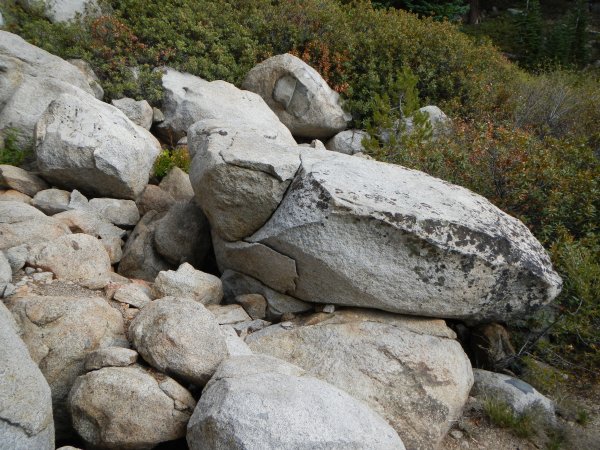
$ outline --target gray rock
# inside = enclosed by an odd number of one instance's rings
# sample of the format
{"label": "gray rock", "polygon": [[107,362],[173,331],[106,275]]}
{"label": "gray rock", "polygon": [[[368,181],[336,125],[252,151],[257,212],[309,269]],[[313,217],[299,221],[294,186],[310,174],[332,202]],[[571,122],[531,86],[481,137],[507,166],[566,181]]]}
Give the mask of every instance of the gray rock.
{"label": "gray rock", "polygon": [[13,272],[11,265],[8,260],[4,253],[0,251],[0,296],[4,295],[5,290],[8,284],[10,284],[12,280],[12,276]]}
{"label": "gray rock", "polygon": [[168,296],[183,297],[189,298],[205,305],[212,304],[219,304],[223,297],[223,290],[221,280],[216,276],[194,269],[194,267],[187,263],[182,263],[176,271],[171,270],[160,272],[154,281],[153,293],[156,298]]}
{"label": "gray rock", "polygon": [[106,347],[94,351],[88,354],[85,360],[85,371],[97,370],[106,367],[125,367],[136,363],[139,354],[134,350],[121,347]]}
{"label": "gray rock", "polygon": [[230,325],[221,325],[220,329],[225,338],[227,349],[230,356],[237,356],[252,355],[253,353],[248,346],[238,335],[235,329]]}
{"label": "gray rock", "polygon": [[152,301],[147,291],[147,288],[138,284],[131,284],[127,284],[118,288],[114,294],[113,299],[120,302],[128,304],[137,308],[142,308]]}
{"label": "gray rock", "polygon": [[92,90],[84,77],[79,70],[64,60],[28,43],[19,36],[0,30],[0,63],[3,68],[3,82],[0,86],[0,130],[15,129],[18,134],[18,144],[28,146],[32,144],[34,126],[49,104],[61,94],[67,92],[77,95],[83,91],[92,94]]}
{"label": "gray rock", "polygon": [[5,26],[5,22],[1,12],[0,13],[0,28],[4,27]]}
{"label": "gray rock", "polygon": [[31,204],[32,198],[27,195],[15,190],[10,189],[8,190],[0,190],[0,201],[15,201],[24,203]]}
{"label": "gray rock", "polygon": [[232,326],[238,335],[245,338],[249,334],[262,330],[270,326],[272,323],[261,319],[256,319],[251,321],[241,322],[232,325]]}
{"label": "gray rock", "polygon": [[15,318],[22,332],[22,337],[34,362],[38,364],[51,389],[57,440],[70,434],[70,422],[66,402],[68,394],[76,378],[84,372],[84,360],[87,355],[98,348],[123,345],[127,343],[124,333],[123,320],[119,312],[108,305],[104,299],[96,297],[52,297],[36,296],[16,297],[12,296],[4,301]]}
{"label": "gray rock", "polygon": [[68,62],[76,67],[84,76],[86,80],[90,86],[94,94],[97,99],[102,100],[104,96],[104,91],[97,76],[89,63],[83,60],[79,59],[70,59],[66,61]]}
{"label": "gray rock", "polygon": [[210,449],[279,449],[283,448],[342,449],[404,449],[402,442],[394,430],[379,416],[362,403],[340,390],[324,382],[305,375],[300,368],[269,357],[256,355],[232,357],[221,365],[205,389],[188,425],[187,441],[191,450]]}
{"label": "gray rock", "polygon": [[239,295],[235,297],[235,303],[240,304],[252,319],[264,319],[266,316],[266,312],[268,304],[264,296],[257,294],[248,294],[244,295]]}
{"label": "gray rock", "polygon": [[215,317],[217,321],[220,325],[229,325],[252,320],[250,316],[246,312],[242,306],[234,304],[229,305],[208,305],[208,309]]}
{"label": "gray rock", "polygon": [[135,124],[147,130],[151,129],[153,118],[153,110],[149,103],[145,100],[137,101],[130,98],[120,98],[122,99],[112,100],[111,104],[119,109]]}
{"label": "gray rock", "polygon": [[94,198],[89,201],[89,208],[102,218],[118,226],[125,227],[133,227],[140,221],[140,215],[136,203],[132,200],[125,200],[109,198]]}
{"label": "gray rock", "polygon": [[337,134],[327,142],[326,147],[329,150],[350,155],[364,152],[365,150],[363,143],[364,140],[369,138],[369,134],[361,130],[346,130]]}
{"label": "gray rock", "polygon": [[175,200],[170,194],[163,190],[159,186],[153,185],[147,185],[140,196],[136,199],[136,203],[141,216],[143,216],[150,211],[155,211],[159,213],[167,212],[175,202]]}
{"label": "gray rock", "polygon": [[0,203],[0,250],[3,250],[25,244],[32,244],[50,241],[66,234],[70,234],[70,229],[60,222],[51,217],[48,217],[43,213],[34,207],[20,202],[6,201]]}
{"label": "gray rock", "polygon": [[91,289],[97,289],[105,287],[109,281],[109,274],[111,270],[110,257],[98,239],[85,234],[78,233],[60,237],[50,242],[36,244],[30,248],[27,261],[30,266],[53,272],[59,280],[72,281]]}
{"label": "gray rock", "polygon": [[220,332],[218,324],[213,315],[201,304],[191,299],[171,297],[166,297],[152,302],[142,309],[132,322],[129,329],[129,335],[134,345],[142,357],[150,364],[159,370],[173,375],[200,386],[204,385],[212,375],[221,361],[229,356],[224,335]]}
{"label": "gray rock", "polygon": [[43,176],[58,186],[67,186],[100,196],[133,199],[142,192],[148,181],[151,168],[160,151],[160,144],[148,131],[134,124],[119,109],[95,99],[92,95],[81,94],[79,95],[62,94],[52,102],[37,123],[35,130],[37,163]]}
{"label": "gray rock", "polygon": [[36,175],[14,166],[8,165],[0,165],[0,187],[13,189],[31,197],[35,196],[40,191],[48,188],[49,187],[46,182]]}
{"label": "gray rock", "polygon": [[67,191],[53,188],[40,191],[32,198],[32,205],[48,215],[52,215],[69,210],[69,206],[71,194]]}
{"label": "gray rock", "polygon": [[211,254],[211,239],[208,221],[201,209],[192,199],[174,203],[165,216],[158,221],[154,235],[154,243],[156,251],[170,263],[177,265],[187,262],[195,267],[203,268],[207,265],[207,261]]}
{"label": "gray rock", "polygon": [[165,119],[164,115],[160,109],[155,107],[153,107],[153,123],[155,124],[163,122]]}
{"label": "gray rock", "polygon": [[0,359],[2,366],[0,373],[0,447],[9,450],[54,450],[54,427],[52,415],[52,404],[50,388],[35,362],[31,358],[27,348],[19,336],[17,326],[11,314],[0,300]]}
{"label": "gray rock", "polygon": [[186,425],[191,415],[196,403],[190,393],[173,379],[138,366],[131,367],[110,367],[91,372],[78,378],[69,396],[69,404],[74,427],[87,445],[97,448],[110,449],[150,449],[161,443],[183,437],[186,431]]}
{"label": "gray rock", "polygon": [[336,92],[332,90],[318,72],[300,59],[290,54],[282,54],[270,58],[255,66],[247,75],[242,85],[243,88],[256,93],[261,96],[284,124],[289,128],[293,135],[310,138],[328,138],[345,129],[352,116],[343,110],[339,96]]}
{"label": "gray rock", "polygon": [[118,273],[129,278],[133,278],[142,279],[148,281],[154,281],[159,272],[172,268],[156,251],[153,244],[153,234],[157,226],[157,221],[161,216],[155,211],[150,211],[144,215],[129,237],[123,249],[123,256],[119,264]]}
{"label": "gray rock", "polygon": [[40,6],[44,6],[44,14],[52,23],[65,22],[71,21],[81,16],[90,16],[99,14],[100,10],[99,3],[95,0],[18,0],[25,8],[36,8]]}
{"label": "gray rock", "polygon": [[21,245],[4,250],[4,253],[13,273],[14,273],[21,269],[25,266],[27,260],[28,252],[28,247],[26,243]]}
{"label": "gray rock", "polygon": [[231,84],[224,81],[217,81],[209,82],[191,74],[178,72],[172,69],[166,69],[162,78],[164,93],[162,108],[165,120],[159,124],[158,129],[166,139],[175,142],[185,136],[189,127],[196,122],[207,119],[218,119],[223,120],[235,127],[248,127],[253,129],[270,140],[280,142],[285,145],[296,145],[289,130],[284,126],[261,98],[254,93],[240,90]]}
{"label": "gray rock", "polygon": [[194,196],[194,192],[190,180],[189,175],[179,168],[180,167],[174,166],[169,172],[161,181],[159,185],[161,189],[170,194],[174,199],[179,201],[192,199]]}
{"label": "gray rock", "polygon": [[513,413],[519,415],[528,412],[533,411],[537,414],[541,414],[546,419],[551,422],[556,421],[555,412],[555,406],[553,402],[530,385],[522,380],[503,374],[491,372],[480,369],[474,369],[473,372],[475,381],[471,395],[483,399],[493,399],[498,400],[504,403],[511,409]]}
{"label": "gray rock", "polygon": [[414,318],[364,310],[346,310],[328,314],[319,314],[300,321],[294,321],[290,327],[273,326],[249,335],[245,340],[254,353],[265,353],[303,367],[309,374],[332,384],[366,403],[392,425],[408,448],[438,448],[454,420],[459,420],[473,382],[473,377],[470,362],[451,330],[440,320]]}

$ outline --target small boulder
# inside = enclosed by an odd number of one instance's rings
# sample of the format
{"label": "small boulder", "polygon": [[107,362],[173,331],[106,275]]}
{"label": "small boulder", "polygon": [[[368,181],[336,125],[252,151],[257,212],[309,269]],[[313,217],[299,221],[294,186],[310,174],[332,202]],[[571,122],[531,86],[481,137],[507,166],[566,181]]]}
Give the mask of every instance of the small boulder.
{"label": "small boulder", "polygon": [[182,201],[191,200],[194,196],[194,192],[190,180],[189,175],[179,168],[180,167],[174,166],[169,172],[161,181],[159,185],[161,189],[170,194],[175,200]]}
{"label": "small boulder", "polygon": [[132,284],[127,284],[118,288],[114,294],[113,299],[122,303],[125,303],[137,308],[142,308],[152,301],[148,293],[148,289],[142,285],[131,283]]}
{"label": "small boulder", "polygon": [[239,295],[235,297],[235,303],[240,304],[252,319],[264,319],[266,316],[267,302],[263,295],[257,294],[246,294],[244,295]]}
{"label": "small boulder", "polygon": [[212,375],[221,361],[228,356],[226,341],[213,315],[201,304],[191,299],[171,297],[166,297],[152,302],[142,309],[132,322],[129,329],[129,334],[136,349],[148,363],[159,370],[184,379],[199,386],[203,386]]}
{"label": "small boulder", "polygon": [[40,191],[48,188],[49,187],[47,183],[39,177],[18,167],[7,165],[0,165],[0,187],[13,189],[31,197],[35,196]]}
{"label": "small boulder", "polygon": [[130,98],[122,98],[120,99],[112,100],[111,104],[119,109],[134,123],[139,126],[148,130],[151,128],[153,119],[153,110],[149,103],[145,100],[137,101]]}
{"label": "small boulder", "polygon": [[142,193],[136,198],[136,203],[141,216],[143,216],[152,211],[159,213],[167,212],[175,202],[175,199],[167,192],[162,189],[158,186],[149,184],[144,189]]}
{"label": "small boulder", "polygon": [[97,370],[106,367],[125,367],[136,363],[139,354],[134,350],[122,347],[104,347],[88,354],[85,360],[85,370],[88,371]]}
{"label": "small boulder", "polygon": [[40,191],[32,198],[32,205],[48,215],[52,215],[69,210],[69,206],[71,194],[67,191],[53,188]]}
{"label": "small boulder", "polygon": [[18,191],[11,189],[6,190],[0,190],[0,201],[13,201],[20,202],[28,204],[32,204],[32,198],[29,196]]}
{"label": "small boulder", "polygon": [[132,200],[125,200],[109,198],[94,198],[89,201],[89,208],[101,217],[117,226],[124,227],[133,227],[140,221],[140,215],[136,203]]}
{"label": "small boulder", "polygon": [[326,147],[328,150],[351,155],[364,152],[365,148],[362,141],[369,138],[369,134],[361,130],[346,130],[337,134],[326,143]]}
{"label": "small boulder", "polygon": [[212,304],[219,304],[223,297],[223,290],[221,280],[216,276],[194,269],[194,267],[187,263],[182,263],[176,271],[170,270],[160,272],[154,281],[153,292],[156,298],[168,296],[183,297],[190,298],[205,305]]}
{"label": "small boulder", "polygon": [[208,309],[215,317],[217,321],[220,325],[229,325],[252,320],[250,316],[246,312],[242,306],[235,304],[229,305],[209,305]]}

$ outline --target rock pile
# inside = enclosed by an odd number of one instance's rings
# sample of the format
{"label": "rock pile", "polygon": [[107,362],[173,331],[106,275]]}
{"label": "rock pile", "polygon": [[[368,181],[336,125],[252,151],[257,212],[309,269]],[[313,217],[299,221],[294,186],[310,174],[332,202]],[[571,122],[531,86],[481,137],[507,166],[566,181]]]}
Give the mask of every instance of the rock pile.
{"label": "rock pile", "polygon": [[[56,444],[77,444],[96,449],[147,449],[172,440],[191,449],[228,448],[329,448],[436,449],[466,404],[474,380],[472,365],[445,319],[461,320],[468,326],[520,317],[553,300],[562,284],[544,250],[524,225],[472,192],[412,170],[362,158],[364,131],[346,130],[349,120],[338,97],[315,70],[291,55],[278,55],[256,66],[244,80],[244,91],[222,81],[211,82],[166,68],[163,75],[164,101],[160,112],[144,101],[121,99],[104,104],[97,79],[83,61],[71,64],[32,46],[16,36],[0,31],[0,132],[18,131],[21,142],[34,142],[36,160],[27,169],[0,164],[0,360],[0,448],[53,450]],[[162,146],[155,135],[170,142],[186,142],[192,159],[190,176],[176,167],[158,184],[150,173]],[[541,395],[514,381],[475,371],[478,389],[497,391],[516,405],[538,403],[554,414]],[[47,2],[49,14],[58,13],[59,2]],[[432,109],[431,114],[449,127],[449,119]]]}

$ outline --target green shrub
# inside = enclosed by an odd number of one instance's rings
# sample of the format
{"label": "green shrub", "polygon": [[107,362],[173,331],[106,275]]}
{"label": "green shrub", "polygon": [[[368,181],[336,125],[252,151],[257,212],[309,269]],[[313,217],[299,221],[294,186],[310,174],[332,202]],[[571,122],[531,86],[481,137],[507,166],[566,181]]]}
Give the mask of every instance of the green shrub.
{"label": "green shrub", "polygon": [[190,162],[190,158],[188,149],[184,147],[173,149],[164,149],[159,155],[154,164],[153,171],[154,176],[160,179],[167,175],[170,170],[174,167],[178,167],[187,173],[189,172]]}
{"label": "green shrub", "polygon": [[527,411],[521,414],[515,414],[509,406],[504,402],[492,396],[485,399],[483,406],[484,412],[492,424],[502,428],[508,428],[518,436],[524,438],[532,437],[536,432],[537,425],[535,418],[536,415],[534,411]]}
{"label": "green shrub", "polygon": [[33,148],[32,144],[26,144],[22,142],[23,140],[19,138],[17,130],[11,128],[3,129],[0,135],[0,164],[5,164],[17,166],[20,165],[33,154]]}

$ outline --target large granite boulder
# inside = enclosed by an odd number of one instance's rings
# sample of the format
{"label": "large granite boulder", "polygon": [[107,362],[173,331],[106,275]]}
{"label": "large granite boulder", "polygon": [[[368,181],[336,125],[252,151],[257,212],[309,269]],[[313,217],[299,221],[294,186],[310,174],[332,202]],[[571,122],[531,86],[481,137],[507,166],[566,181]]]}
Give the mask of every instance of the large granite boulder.
{"label": "large granite boulder", "polygon": [[2,75],[0,79],[0,131],[9,129],[18,131],[18,142],[23,145],[31,145],[34,127],[38,120],[49,104],[61,94],[67,92],[76,95],[82,90],[90,94],[94,94],[84,75],[75,67],[62,59],[28,43],[17,35],[0,30],[0,66],[2,66]]}
{"label": "large granite boulder", "polygon": [[299,58],[290,54],[281,54],[270,58],[255,66],[247,75],[242,85],[243,88],[259,94],[277,115],[282,122],[289,128],[294,136],[309,138],[328,138],[345,129],[352,116],[343,110],[339,95],[331,89],[319,73]]}
{"label": "large granite boulder", "polygon": [[50,387],[38,367],[31,358],[27,348],[19,336],[19,331],[13,317],[0,300],[0,360],[2,365],[0,371],[0,447],[12,450],[54,450],[54,427],[52,415],[52,404]]}
{"label": "large granite boulder", "polygon": [[[198,134],[190,127],[190,143],[196,154],[189,174],[197,199],[209,220],[213,233],[227,244],[227,251],[216,251],[220,268],[252,276],[265,285],[304,301],[374,308],[398,313],[479,321],[501,320],[526,314],[552,300],[560,291],[562,282],[552,267],[548,254],[523,223],[501,211],[484,198],[466,189],[407,168],[336,153],[279,146],[247,131],[215,126],[208,132]],[[235,257],[235,252],[244,252],[244,257]]]}
{"label": "large granite boulder", "polygon": [[165,120],[159,124],[158,129],[163,136],[174,143],[186,135],[188,128],[194,123],[202,120],[213,119],[223,120],[235,127],[248,127],[271,140],[287,145],[295,145],[295,141],[290,132],[280,121],[259,95],[251,92],[240,90],[231,84],[220,80],[210,82],[187,73],[182,73],[167,67],[162,78],[164,96],[161,110],[164,114]]}
{"label": "large granite boulder", "polygon": [[146,185],[154,162],[160,151],[160,144],[148,131],[134,124],[118,109],[82,92],[78,95],[62,94],[51,103],[36,125],[35,131],[37,160],[40,171],[45,178],[58,186],[67,186],[95,196],[134,199],[142,192]]}
{"label": "large granite boulder", "polygon": [[451,330],[440,320],[415,318],[365,310],[344,310],[329,314],[318,314],[285,326],[274,325],[249,335],[246,340],[252,351],[271,355],[302,367],[311,375],[328,382],[367,404],[393,426],[407,446],[412,449],[426,449],[438,447],[453,422],[459,419],[473,382],[473,377],[470,362]]}
{"label": "large granite boulder", "polygon": [[188,425],[187,439],[190,450],[213,449],[367,449],[401,450],[405,448],[395,431],[378,415],[361,402],[339,389],[313,377],[307,376],[301,368],[271,357],[255,355],[233,357],[223,362],[206,387]]}
{"label": "large granite boulder", "polygon": [[57,438],[66,437],[70,432],[70,421],[66,403],[69,392],[76,378],[85,372],[85,359],[88,354],[102,347],[127,346],[122,315],[102,298],[92,297],[11,296],[4,301],[13,315],[22,332],[22,337],[34,362],[38,364],[52,391],[52,399]]}

